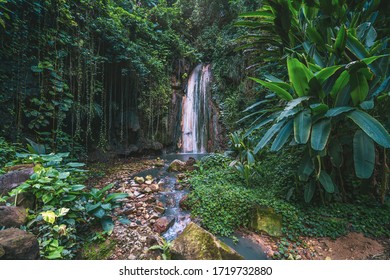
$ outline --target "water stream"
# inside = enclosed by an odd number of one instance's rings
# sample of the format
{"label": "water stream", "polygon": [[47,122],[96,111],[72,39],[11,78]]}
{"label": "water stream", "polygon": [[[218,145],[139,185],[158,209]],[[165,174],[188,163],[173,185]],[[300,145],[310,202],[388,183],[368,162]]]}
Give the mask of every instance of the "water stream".
{"label": "water stream", "polygon": [[[185,162],[191,157],[199,160],[207,154],[170,154],[160,157],[166,161],[164,167],[151,169],[140,172],[136,176],[146,177],[147,175],[151,175],[158,180],[164,180],[164,185],[163,189],[155,198],[165,204],[165,211],[163,216],[176,218],[173,226],[166,231],[162,236],[168,241],[173,241],[185,228],[189,223],[191,221],[190,212],[181,209],[179,205],[180,200],[190,191],[186,188],[180,189],[176,188],[177,179],[176,178],[177,173],[167,172],[170,163],[175,159],[178,159]],[[222,237],[217,237],[235,250],[247,260],[259,260],[266,259],[266,257],[261,246],[249,239],[238,234],[234,234],[238,242],[233,242],[232,238]]]}

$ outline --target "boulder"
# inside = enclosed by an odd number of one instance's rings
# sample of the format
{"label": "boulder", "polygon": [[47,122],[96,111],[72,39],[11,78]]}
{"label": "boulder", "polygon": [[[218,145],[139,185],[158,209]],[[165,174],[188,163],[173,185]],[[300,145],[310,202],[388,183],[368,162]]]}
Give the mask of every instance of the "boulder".
{"label": "boulder", "polygon": [[[17,195],[16,206],[20,206],[26,209],[32,209],[35,207],[35,203],[36,199],[34,194],[30,192],[24,192]],[[13,204],[15,203],[15,197],[10,197],[7,201],[8,203]]]}
{"label": "boulder", "polygon": [[189,210],[188,199],[188,195],[184,195],[186,196],[183,196],[181,200],[179,202],[179,207],[184,210]]}
{"label": "boulder", "polygon": [[196,161],[194,158],[191,157],[187,160],[186,165],[186,171],[193,171],[197,169],[196,165],[195,167]]}
{"label": "boulder", "polygon": [[9,228],[14,227],[18,228],[23,225],[27,222],[27,216],[26,211],[23,207],[5,206],[0,206],[0,227],[5,226],[3,227]]}
{"label": "boulder", "polygon": [[193,166],[197,163],[196,162],[195,158],[191,157],[186,161],[186,166]]}
{"label": "boulder", "polygon": [[274,209],[267,207],[263,207],[258,206],[255,209],[250,219],[250,223],[249,225],[252,230],[259,232],[265,232],[272,236],[278,237],[282,236],[282,216],[276,213],[275,213]]}
{"label": "boulder", "polygon": [[176,179],[182,180],[186,178],[186,174],[182,173],[179,173],[176,177],[178,178]]}
{"label": "boulder", "polygon": [[186,170],[186,163],[181,161],[177,159],[173,161],[168,168],[168,172],[181,172]]}
{"label": "boulder", "polygon": [[160,234],[166,232],[169,228],[173,226],[175,222],[175,218],[173,217],[164,217],[157,219],[155,223],[154,224],[154,231]]}
{"label": "boulder", "polygon": [[153,177],[150,175],[148,175],[144,178],[148,181],[153,181]]}
{"label": "boulder", "polygon": [[145,181],[146,180],[142,177],[135,177],[134,180],[137,184],[143,184]]}
{"label": "boulder", "polygon": [[152,193],[152,189],[150,187],[146,187],[143,191],[148,194]]}
{"label": "boulder", "polygon": [[33,260],[39,258],[39,245],[36,237],[32,234],[16,228],[10,228],[12,229],[0,230],[0,248],[2,247],[4,252],[3,256],[0,257],[0,259],[17,260]]}
{"label": "boulder", "polygon": [[153,185],[150,185],[150,189],[154,192],[158,192],[160,188],[159,189],[159,185],[155,184],[151,184]]}
{"label": "boulder", "polygon": [[172,258],[176,260],[241,260],[244,258],[231,248],[210,233],[194,223],[190,222],[181,234],[172,242],[171,250]]}
{"label": "boulder", "polygon": [[0,196],[4,196],[5,195],[10,191],[29,179],[30,177],[34,172],[33,167],[27,167],[29,168],[25,168],[11,171],[1,176],[0,177]]}

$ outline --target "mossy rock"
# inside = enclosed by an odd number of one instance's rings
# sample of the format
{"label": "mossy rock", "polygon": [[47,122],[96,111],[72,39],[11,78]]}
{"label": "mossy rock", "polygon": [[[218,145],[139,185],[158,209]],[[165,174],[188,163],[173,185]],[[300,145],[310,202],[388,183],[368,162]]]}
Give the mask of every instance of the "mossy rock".
{"label": "mossy rock", "polygon": [[172,244],[171,251],[172,259],[179,260],[241,260],[244,258],[234,250],[210,233],[194,223],[191,222]]}
{"label": "mossy rock", "polygon": [[177,159],[173,161],[172,162],[168,168],[168,172],[181,172],[186,170],[186,163],[181,161]]}
{"label": "mossy rock", "polygon": [[282,216],[276,213],[275,213],[274,209],[267,207],[263,207],[259,206],[256,207],[252,216],[250,220],[250,228],[257,232],[266,232],[271,236],[278,237],[282,236]]}
{"label": "mossy rock", "polygon": [[115,247],[115,242],[108,239],[106,240],[101,242],[93,243],[86,243],[83,248],[81,254],[81,258],[87,260],[107,260],[111,255]]}
{"label": "mossy rock", "polygon": [[0,249],[0,255],[2,255],[0,259],[13,260],[32,260],[39,259],[39,246],[38,241],[34,235],[19,229],[13,228],[9,228],[11,229],[0,230]]}
{"label": "mossy rock", "polygon": [[23,225],[27,222],[27,214],[25,209],[21,207],[7,206],[0,206],[0,227],[5,226],[3,227],[9,228],[13,227],[17,228]]}

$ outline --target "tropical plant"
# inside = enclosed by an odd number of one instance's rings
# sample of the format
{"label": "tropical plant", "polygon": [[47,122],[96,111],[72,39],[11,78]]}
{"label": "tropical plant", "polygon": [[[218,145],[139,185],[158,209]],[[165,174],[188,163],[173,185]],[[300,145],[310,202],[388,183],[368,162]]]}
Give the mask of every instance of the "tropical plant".
{"label": "tropical plant", "polygon": [[[12,204],[19,205],[19,195],[27,193],[33,196],[35,202],[32,208],[28,210],[28,220],[27,229],[37,235],[40,246],[41,257],[47,259],[74,258],[81,244],[82,236],[86,234],[84,229],[96,223],[100,223],[104,232],[110,235],[114,227],[112,210],[121,205],[120,200],[128,196],[123,193],[107,193],[112,189],[113,183],[100,190],[93,188],[88,191],[82,183],[85,179],[85,170],[81,168],[85,165],[77,162],[66,162],[65,160],[69,153],[57,154],[22,154],[16,153],[17,159],[12,163],[34,163],[34,172],[29,179],[0,200],[9,202],[13,197]],[[42,147],[31,141],[29,150],[42,149]]]}
{"label": "tropical plant", "polygon": [[171,253],[170,251],[172,243],[164,239],[160,240],[158,245],[154,245],[149,248],[149,250],[158,250],[162,251],[162,256],[163,260],[170,260],[171,258]]}
{"label": "tropical plant", "polygon": [[[251,132],[259,129],[269,124],[273,124],[263,135],[254,150],[255,155],[273,139],[271,151],[279,151],[293,134],[292,144],[306,145],[306,151],[302,159],[302,163],[298,170],[300,179],[307,183],[304,189],[305,200],[309,202],[312,198],[316,189],[326,193],[340,193],[345,200],[346,196],[344,173],[351,168],[349,159],[350,147],[353,147],[352,165],[357,178],[368,179],[372,177],[376,164],[376,159],[381,158],[383,165],[387,166],[385,149],[390,148],[390,135],[380,120],[384,120],[380,102],[389,103],[389,80],[387,73],[388,58],[385,48],[387,41],[386,37],[377,39],[377,33],[373,26],[378,15],[377,5],[367,1],[362,14],[346,11],[344,3],[341,10],[332,12],[332,20],[325,25],[326,29],[317,23],[323,21],[322,15],[330,11],[323,1],[306,1],[301,5],[289,4],[289,1],[280,1],[280,5],[276,6],[276,1],[268,1],[270,5],[257,12],[243,16],[247,17],[274,19],[274,29],[283,28],[277,32],[285,52],[290,54],[287,59],[289,83],[268,75],[267,80],[251,79],[274,93],[281,102],[279,108],[269,108],[269,113],[262,117],[252,127]],[[381,177],[385,190],[388,174],[385,167]],[[286,23],[279,26],[275,24],[281,20]],[[381,190],[382,203],[386,191]],[[376,146],[384,148],[382,153]]]}

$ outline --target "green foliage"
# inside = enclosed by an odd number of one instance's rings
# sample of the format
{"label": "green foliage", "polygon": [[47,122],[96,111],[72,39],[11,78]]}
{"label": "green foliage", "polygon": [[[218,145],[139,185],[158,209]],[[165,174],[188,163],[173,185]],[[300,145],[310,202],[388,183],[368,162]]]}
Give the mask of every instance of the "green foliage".
{"label": "green foliage", "polygon": [[[291,136],[293,145],[302,145],[306,146],[298,173],[300,180],[308,182],[305,188],[305,200],[310,201],[315,193],[319,194],[325,203],[324,192],[328,201],[332,197],[327,194],[334,194],[334,198],[342,197],[345,201],[351,189],[343,176],[352,172],[360,179],[370,179],[378,168],[375,164],[376,153],[374,143],[385,148],[390,147],[390,136],[388,132],[385,114],[381,109],[380,100],[388,102],[387,66],[389,57],[384,47],[387,41],[387,36],[379,36],[373,25],[386,20],[378,10],[380,2],[364,1],[364,5],[351,8],[343,2],[339,3],[343,8],[334,10],[334,3],[327,5],[319,1],[305,2],[301,5],[287,1],[282,1],[278,4],[273,1],[265,1],[267,5],[255,12],[243,14],[242,17],[252,19],[252,21],[241,21],[238,25],[261,30],[263,34],[253,39],[243,48],[249,48],[255,45],[266,46],[262,40],[271,32],[278,34],[274,41],[268,41],[287,55],[287,68],[289,83],[274,77],[266,76],[267,80],[251,79],[274,93],[279,99],[278,107],[257,108],[254,114],[261,115],[252,123],[247,135],[270,123],[270,128],[260,130],[258,143],[254,150],[255,154],[273,140],[271,150],[277,151],[283,147]],[[388,177],[385,172],[377,177],[382,178]],[[325,20],[323,15],[328,15],[333,20]],[[353,145],[353,158],[350,153]],[[354,160],[342,160],[349,157]],[[385,200],[382,193],[381,201]]]}
{"label": "green foliage", "polygon": [[172,243],[163,239],[160,242],[159,240],[159,245],[155,245],[150,247],[149,250],[158,250],[162,251],[162,256],[163,260],[170,260],[171,258],[171,254],[170,250]]}
{"label": "green foliage", "polygon": [[14,158],[16,151],[14,146],[9,144],[4,138],[0,137],[0,175],[3,166],[12,159]]}
{"label": "green foliage", "polygon": [[86,190],[82,182],[85,178],[85,170],[81,169],[85,164],[74,162],[63,162],[69,154],[17,154],[18,159],[13,163],[34,163],[34,174],[25,182],[10,192],[8,196],[14,199],[16,205],[18,201],[18,196],[24,193],[32,194],[35,199],[35,205],[33,209],[28,209],[29,222],[26,228],[37,235],[40,246],[41,257],[48,259],[71,259],[75,257],[80,247],[86,228],[99,221],[105,233],[110,234],[113,229],[112,210],[120,205],[120,199],[127,198],[127,194],[107,192],[112,189],[113,185],[109,185],[101,190],[96,189]]}
{"label": "green foliage", "polygon": [[[188,200],[192,210],[192,215],[199,218],[203,226],[213,233],[228,236],[236,229],[241,226],[246,226],[256,205],[273,208],[283,219],[283,238],[279,248],[284,250],[278,258],[288,258],[290,254],[294,255],[297,253],[286,242],[299,242],[300,236],[325,237],[336,238],[350,231],[362,232],[367,235],[377,237],[390,237],[389,223],[390,224],[389,204],[381,205],[373,201],[370,197],[360,196],[352,203],[335,202],[326,206],[303,205],[299,199],[302,191],[298,186],[294,187],[295,178],[295,167],[299,159],[300,150],[296,150],[277,155],[273,153],[265,153],[262,157],[258,172],[263,176],[250,188],[246,188],[242,178],[235,173],[227,165],[209,164],[214,162],[214,156],[210,156],[200,163],[208,166],[201,172],[197,171],[192,173],[189,179],[192,189]],[[292,188],[293,190],[287,203],[285,193]],[[220,154],[216,158],[223,158]],[[232,159],[225,158],[226,162]]]}
{"label": "green foliage", "polygon": [[114,248],[115,248],[115,242],[109,239],[107,239],[103,236],[102,235],[97,239],[99,240],[93,240],[90,242],[85,243],[81,252],[81,258],[85,260],[105,260],[109,258],[112,253]]}
{"label": "green foliage", "polygon": [[[6,30],[0,27],[0,37],[3,44],[0,57],[3,63],[0,68],[0,109],[0,125],[6,134],[14,141],[22,139],[26,135],[33,136],[37,142],[45,144],[53,152],[70,151],[74,154],[80,154],[80,143],[87,147],[98,146],[104,149],[113,142],[133,141],[134,133],[142,127],[148,137],[161,141],[166,140],[164,133],[170,98],[170,77],[181,67],[177,61],[191,57],[192,47],[182,39],[182,21],[179,7],[167,1],[141,1],[137,4],[130,1],[84,1],[80,3],[65,1],[35,1],[16,0],[0,2],[0,25],[7,26]],[[178,70],[178,76],[182,75],[185,70]]]}

